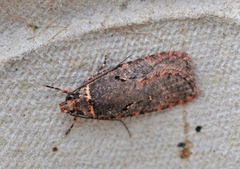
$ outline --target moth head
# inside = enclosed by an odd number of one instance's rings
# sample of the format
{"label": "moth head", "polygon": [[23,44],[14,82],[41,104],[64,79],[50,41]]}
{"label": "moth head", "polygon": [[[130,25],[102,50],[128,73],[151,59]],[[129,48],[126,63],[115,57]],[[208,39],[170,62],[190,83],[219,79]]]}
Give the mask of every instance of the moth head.
{"label": "moth head", "polygon": [[73,116],[75,116],[84,115],[82,111],[81,100],[80,98],[74,98],[74,96],[70,95],[67,96],[65,101],[59,104],[60,106],[61,112],[63,113],[67,113]]}
{"label": "moth head", "polygon": [[61,112],[64,113],[69,113],[70,114],[75,112],[76,111],[75,100],[68,100],[59,104],[60,106]]}
{"label": "moth head", "polygon": [[75,112],[76,108],[75,103],[75,98],[74,100],[73,96],[69,95],[67,96],[65,101],[59,104],[60,106],[61,112],[63,113],[67,113],[71,114],[71,113]]}

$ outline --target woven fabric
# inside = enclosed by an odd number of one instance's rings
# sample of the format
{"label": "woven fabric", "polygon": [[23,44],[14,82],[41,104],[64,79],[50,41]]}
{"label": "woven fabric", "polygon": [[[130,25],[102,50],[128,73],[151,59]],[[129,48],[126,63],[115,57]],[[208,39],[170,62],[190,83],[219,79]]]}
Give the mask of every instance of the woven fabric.
{"label": "woven fabric", "polygon": [[[1,96],[0,103],[1,107],[0,114],[0,168],[131,168],[234,168],[238,167],[239,123],[239,101],[240,81],[239,74],[240,70],[239,43],[239,4],[234,1],[226,1],[216,0],[209,2],[203,2],[199,0],[187,1],[178,0],[174,1],[92,1],[35,1],[13,1],[9,2],[4,0],[0,7],[1,12],[0,23],[0,88]],[[158,112],[136,117],[126,118],[124,121],[133,136],[129,138],[127,131],[121,123],[117,122],[80,119],[66,138],[61,138],[72,124],[73,117],[60,113],[59,103],[65,100],[65,94],[43,87],[45,84],[73,90],[80,86],[84,79],[97,71],[104,61],[104,54],[108,55],[107,68],[115,65],[131,54],[131,60],[163,51],[179,51],[188,53],[192,57],[196,79],[200,91],[199,95],[194,101]],[[202,127],[201,132],[196,132],[197,125]],[[181,148],[187,143],[188,149]],[[34,39],[27,40],[35,35]]]}

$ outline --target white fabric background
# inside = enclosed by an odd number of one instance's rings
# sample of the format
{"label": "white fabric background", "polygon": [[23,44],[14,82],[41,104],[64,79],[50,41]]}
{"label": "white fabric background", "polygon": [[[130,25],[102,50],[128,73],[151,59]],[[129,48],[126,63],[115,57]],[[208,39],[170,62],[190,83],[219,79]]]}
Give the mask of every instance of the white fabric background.
{"label": "white fabric background", "polygon": [[[1,94],[0,105],[0,168],[146,168],[239,168],[239,150],[240,140],[239,127],[240,55],[239,2],[215,0],[209,2],[197,0],[125,1],[106,0],[100,1],[65,1],[61,0],[51,1],[9,1],[3,0],[0,5],[1,16],[0,21],[0,90]],[[72,123],[73,117],[60,113],[59,103],[65,100],[65,94],[41,86],[45,84],[73,90],[79,86],[85,78],[92,75],[102,64],[106,52],[108,56],[107,68],[116,65],[127,56],[131,54],[131,60],[155,53],[170,50],[186,52],[192,56],[196,78],[200,91],[199,97],[189,103],[147,115],[127,118],[124,121],[133,135],[131,139],[123,126],[117,122],[80,119],[66,139],[62,137]],[[178,143],[189,141],[191,155],[184,159],[180,158],[181,148],[177,147]],[[38,36],[31,40],[26,40],[37,34],[53,19],[60,14],[58,18]],[[24,18],[28,23],[32,23],[40,27],[35,30],[19,19],[7,15]],[[68,28],[52,39],[64,26]],[[195,127],[202,126],[201,132],[197,133]],[[56,152],[52,150],[55,146],[58,150]]]}

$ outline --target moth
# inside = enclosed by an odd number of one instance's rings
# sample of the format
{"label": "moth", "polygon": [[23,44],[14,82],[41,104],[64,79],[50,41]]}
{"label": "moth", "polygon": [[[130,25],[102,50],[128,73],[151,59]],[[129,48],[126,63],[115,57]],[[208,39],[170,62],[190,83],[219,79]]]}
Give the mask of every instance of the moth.
{"label": "moth", "polygon": [[[62,91],[67,94],[65,101],[59,104],[62,113],[67,113],[74,117],[73,123],[64,136],[65,137],[71,130],[80,118],[104,120],[116,120],[121,121],[128,131],[129,135],[131,135],[128,129],[122,120],[124,118],[158,111],[191,101],[198,96],[199,89],[195,81],[195,77],[193,73],[193,64],[190,56],[185,53],[173,51],[169,51],[146,56],[135,60],[124,63],[123,62],[112,68],[97,72],[91,77],[86,78],[82,85],[73,91],[45,85],[43,86]],[[105,61],[103,65],[106,63],[106,58]]]}

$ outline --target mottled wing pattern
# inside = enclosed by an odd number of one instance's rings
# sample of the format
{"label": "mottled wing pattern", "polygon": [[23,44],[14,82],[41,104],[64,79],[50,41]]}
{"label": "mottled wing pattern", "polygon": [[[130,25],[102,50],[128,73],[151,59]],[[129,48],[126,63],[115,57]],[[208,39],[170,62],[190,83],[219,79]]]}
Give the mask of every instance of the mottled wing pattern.
{"label": "mottled wing pattern", "polygon": [[[93,106],[95,115],[102,119],[117,118],[139,115],[157,111],[190,101],[198,95],[198,88],[195,81],[195,77],[193,73],[193,65],[190,56],[184,53],[176,52],[164,52],[148,56],[122,64],[116,68],[116,70],[112,71],[90,83],[89,87],[91,98],[91,103]],[[109,70],[109,69],[97,73],[91,77],[86,79],[84,83]]]}

